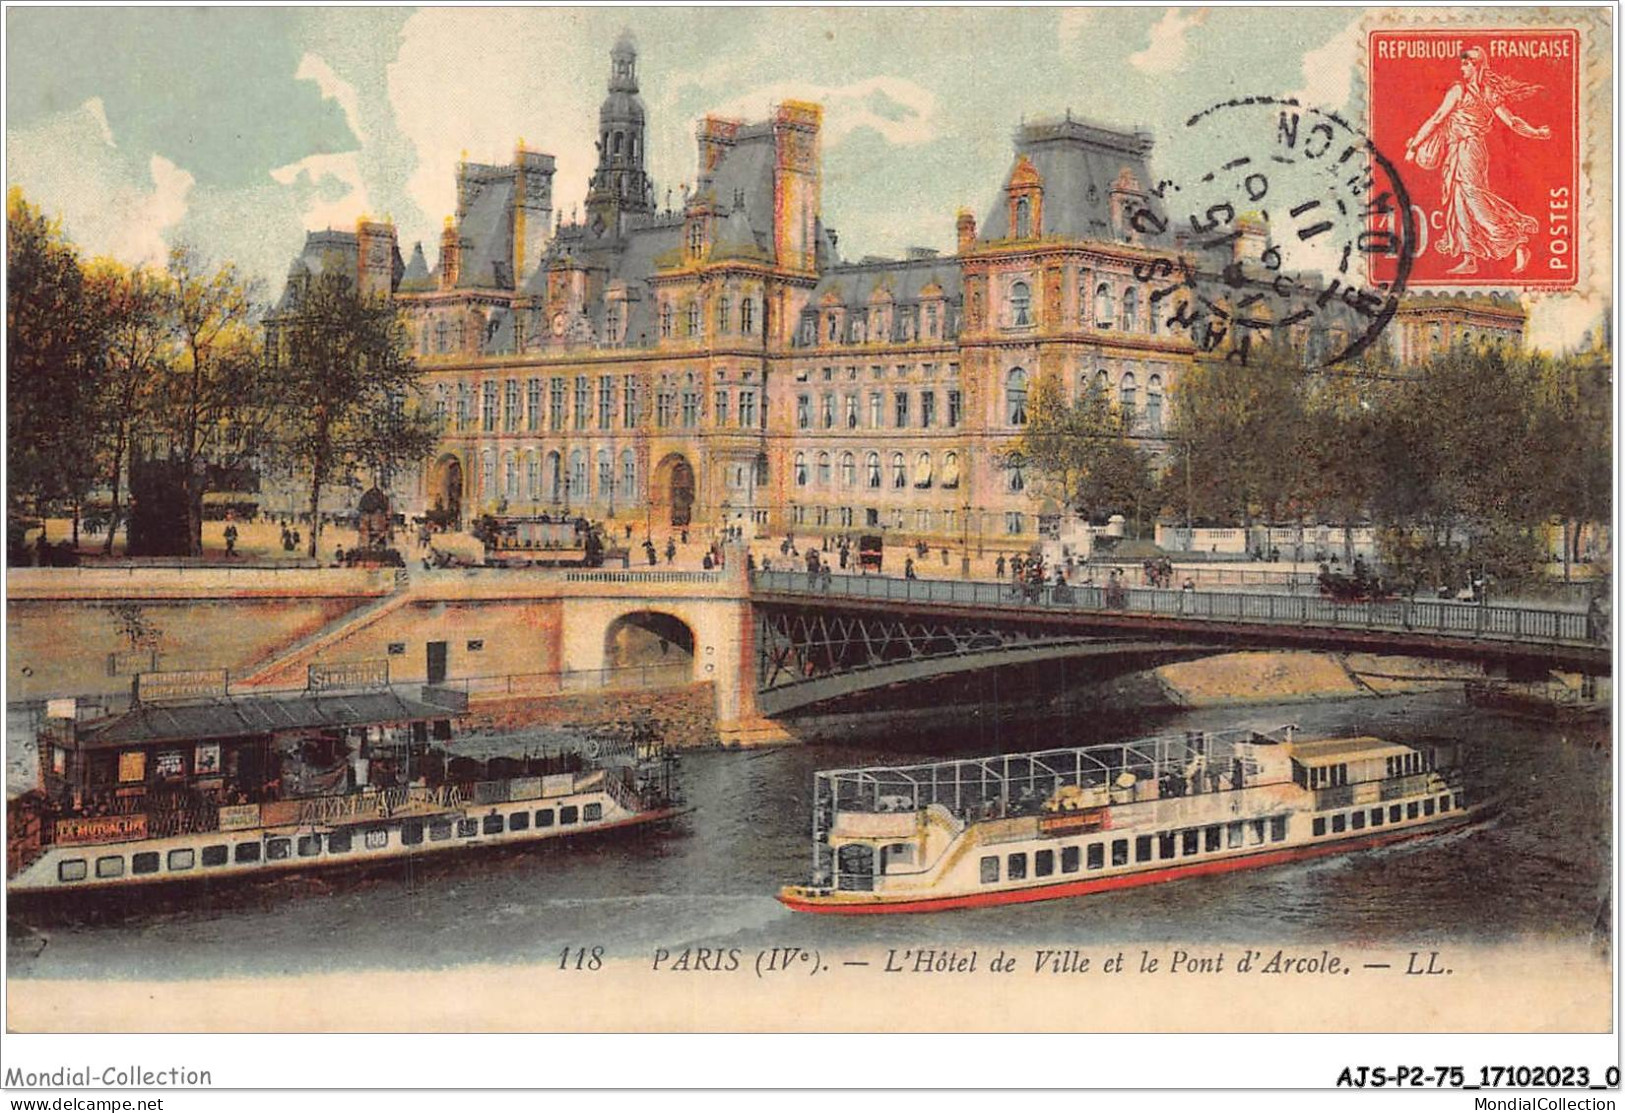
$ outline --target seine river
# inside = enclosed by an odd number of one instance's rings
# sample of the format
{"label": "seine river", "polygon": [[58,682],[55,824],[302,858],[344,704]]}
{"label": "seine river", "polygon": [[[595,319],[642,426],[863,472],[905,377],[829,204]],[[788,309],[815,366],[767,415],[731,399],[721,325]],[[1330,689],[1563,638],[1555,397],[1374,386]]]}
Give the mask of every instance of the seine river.
{"label": "seine river", "polygon": [[[333,970],[450,968],[467,963],[555,963],[564,947],[603,946],[609,955],[649,956],[658,948],[879,945],[937,942],[1101,944],[1259,940],[1293,944],[1343,942],[1392,947],[1547,939],[1589,941],[1609,919],[1611,769],[1603,726],[1570,730],[1465,710],[1459,693],[1163,714],[1133,723],[1083,716],[998,731],[969,717],[957,736],[886,735],[848,744],[684,755],[680,776],[693,811],[667,833],[446,860],[371,874],[275,879],[109,908],[72,919],[11,919],[8,950],[13,977],[138,979],[309,973]],[[1505,794],[1505,811],[1488,826],[1426,842],[1343,858],[1062,901],[906,917],[831,918],[791,914],[772,898],[780,883],[807,879],[812,772],[819,769],[1103,742],[1180,729],[1273,728],[1289,721],[1316,733],[1370,733],[1402,740],[1428,735],[1463,740],[1469,798]],[[8,764],[14,777],[31,762],[13,739]]]}

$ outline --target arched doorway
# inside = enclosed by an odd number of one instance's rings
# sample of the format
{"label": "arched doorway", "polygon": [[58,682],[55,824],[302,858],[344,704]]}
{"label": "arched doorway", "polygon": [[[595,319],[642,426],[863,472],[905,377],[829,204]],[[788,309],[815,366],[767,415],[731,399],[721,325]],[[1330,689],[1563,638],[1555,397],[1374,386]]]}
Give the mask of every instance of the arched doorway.
{"label": "arched doorway", "polygon": [[671,528],[683,528],[689,526],[692,519],[692,508],[695,501],[695,472],[683,455],[673,453],[664,458],[657,467],[650,494],[652,508],[664,510]]}
{"label": "arched doorway", "polygon": [[461,527],[464,484],[463,466],[455,455],[445,455],[436,463],[427,492],[431,517],[452,530]]}
{"label": "arched doorway", "polygon": [[638,611],[620,616],[611,623],[605,633],[604,661],[607,685],[613,686],[619,677],[635,684],[658,682],[685,683],[692,679],[695,645],[693,631],[680,619],[664,612]]}

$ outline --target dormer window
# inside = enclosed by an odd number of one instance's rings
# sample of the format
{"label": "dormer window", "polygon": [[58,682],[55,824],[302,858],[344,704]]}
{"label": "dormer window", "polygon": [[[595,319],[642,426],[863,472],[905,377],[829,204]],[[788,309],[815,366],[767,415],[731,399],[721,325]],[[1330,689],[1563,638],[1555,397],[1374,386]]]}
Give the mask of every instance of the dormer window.
{"label": "dormer window", "polygon": [[697,220],[690,223],[688,234],[688,250],[691,255],[698,256],[702,251],[704,243],[704,233],[703,224]]}
{"label": "dormer window", "polygon": [[660,334],[662,338],[671,338],[673,333],[673,311],[670,303],[666,302],[661,304],[660,315]]}
{"label": "dormer window", "polygon": [[1031,324],[1031,301],[1030,288],[1026,282],[1017,281],[1011,285],[1009,302],[1011,326],[1016,327],[1023,327]]}
{"label": "dormer window", "polygon": [[1031,205],[1026,197],[1018,198],[1015,205],[1015,233],[1017,238],[1031,238]]}
{"label": "dormer window", "polygon": [[747,297],[741,301],[741,314],[740,325],[742,333],[748,334],[753,330],[754,322],[753,301]]}

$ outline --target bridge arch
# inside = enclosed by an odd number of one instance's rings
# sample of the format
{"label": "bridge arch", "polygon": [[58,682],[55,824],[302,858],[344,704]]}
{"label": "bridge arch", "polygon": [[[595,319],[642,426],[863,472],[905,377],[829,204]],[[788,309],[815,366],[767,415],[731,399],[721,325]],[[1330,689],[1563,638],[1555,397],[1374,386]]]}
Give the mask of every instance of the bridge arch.
{"label": "bridge arch", "polygon": [[696,642],[694,629],[687,621],[668,611],[639,610],[619,615],[605,627],[603,649],[604,668],[614,674],[622,670],[636,670],[659,674],[668,680],[688,680],[694,678]]}

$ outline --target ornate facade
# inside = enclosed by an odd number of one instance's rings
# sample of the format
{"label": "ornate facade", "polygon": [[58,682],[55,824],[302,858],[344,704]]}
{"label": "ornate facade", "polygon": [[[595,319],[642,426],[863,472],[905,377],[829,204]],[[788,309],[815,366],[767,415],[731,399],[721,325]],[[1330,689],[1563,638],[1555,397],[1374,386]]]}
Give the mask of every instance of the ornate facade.
{"label": "ornate facade", "polygon": [[[1149,449],[1159,451],[1180,369],[1205,356],[1189,329],[1170,330],[1150,303],[1146,272],[1193,249],[1181,236],[1142,233],[1132,213],[1159,209],[1149,192],[1152,137],[1065,118],[1022,125],[1011,166],[980,224],[968,210],[956,214],[954,254],[912,248],[903,259],[842,260],[835,232],[822,224],[821,107],[786,101],[762,122],[708,117],[697,126],[697,180],[678,206],[660,205],[644,166],[646,114],[638,94],[636,50],[625,36],[614,47],[584,215],[566,221],[552,209],[553,158],[519,147],[510,166],[460,164],[457,213],[448,219],[432,271],[420,248],[403,264],[392,227],[363,222],[356,233],[311,233],[291,273],[285,307],[296,305],[300,281],[326,267],[352,267],[366,290],[390,289],[410,321],[444,439],[403,495],[407,509],[524,514],[566,509],[657,532],[692,523],[825,533],[878,530],[935,544],[1028,542],[1059,508],[1039,497],[1016,450],[1029,395],[1043,377],[1058,377],[1066,392],[1105,391]],[[1200,256],[1205,270],[1264,251],[1265,231],[1251,227],[1230,246]],[[1312,351],[1349,326],[1323,321],[1293,328],[1293,341]],[[1521,334],[1521,311],[1498,307],[1495,327]],[[1432,324],[1422,307],[1405,320]]]}

